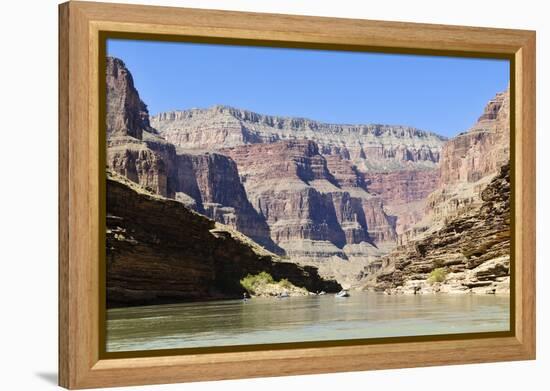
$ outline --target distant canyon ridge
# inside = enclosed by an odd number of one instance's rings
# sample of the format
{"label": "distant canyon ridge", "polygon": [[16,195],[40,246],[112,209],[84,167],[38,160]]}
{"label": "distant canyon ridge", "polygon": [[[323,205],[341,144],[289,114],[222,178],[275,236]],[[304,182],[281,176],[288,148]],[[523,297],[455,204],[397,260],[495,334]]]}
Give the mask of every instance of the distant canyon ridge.
{"label": "distant canyon ridge", "polygon": [[[506,180],[506,169],[509,159],[509,91],[497,94],[486,106],[476,124],[450,140],[434,133],[407,126],[328,124],[306,119],[265,115],[227,106],[166,112],[150,116],[135,87],[130,72],[121,60],[107,57],[107,165],[110,172],[134,183],[145,192],[180,203],[185,208],[243,234],[278,259],[304,267],[314,267],[322,278],[338,281],[344,287],[399,291],[434,291],[434,286],[426,283],[432,271],[443,267],[450,276],[461,272],[452,281],[453,291],[473,291],[487,288],[505,290],[509,277],[509,211],[504,207],[491,212],[487,207],[488,187],[494,200],[509,200],[509,187],[501,186]],[[457,259],[462,247],[453,248],[451,265],[446,265],[445,240],[436,246],[437,256],[429,261],[415,253],[415,244],[428,241],[455,221],[466,216],[482,221],[477,212],[483,208],[485,220],[497,216],[503,217],[485,232],[488,241],[500,246],[495,256],[481,261]],[[487,262],[497,264],[498,275],[490,275],[487,283],[474,284],[481,274],[470,271]],[[419,270],[407,271],[416,262],[423,265]],[[446,280],[438,284],[445,292]],[[404,256],[410,263],[402,266]],[[409,283],[411,279],[424,284]]]}

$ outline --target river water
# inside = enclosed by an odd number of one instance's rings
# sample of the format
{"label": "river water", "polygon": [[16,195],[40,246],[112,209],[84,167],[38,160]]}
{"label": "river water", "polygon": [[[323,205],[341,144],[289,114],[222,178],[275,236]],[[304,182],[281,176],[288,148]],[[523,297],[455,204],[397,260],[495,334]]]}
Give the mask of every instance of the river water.
{"label": "river water", "polygon": [[107,312],[107,351],[126,351],[291,342],[445,334],[498,331],[508,331],[510,322],[509,296],[482,295],[438,295],[394,296],[352,291],[350,298],[336,298],[332,295],[283,298],[254,298],[244,302],[240,300],[230,300],[111,309]]}

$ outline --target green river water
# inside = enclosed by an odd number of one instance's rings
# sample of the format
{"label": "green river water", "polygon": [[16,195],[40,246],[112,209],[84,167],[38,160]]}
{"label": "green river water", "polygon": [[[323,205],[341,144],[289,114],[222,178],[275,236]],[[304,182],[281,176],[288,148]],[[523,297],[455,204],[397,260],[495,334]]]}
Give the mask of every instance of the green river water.
{"label": "green river water", "polygon": [[332,295],[283,298],[254,298],[244,302],[240,300],[229,300],[111,309],[107,312],[107,351],[124,351],[238,345],[308,341],[466,333],[509,330],[510,318],[509,296],[481,295],[438,295],[394,296],[352,291],[350,298],[336,298]]}

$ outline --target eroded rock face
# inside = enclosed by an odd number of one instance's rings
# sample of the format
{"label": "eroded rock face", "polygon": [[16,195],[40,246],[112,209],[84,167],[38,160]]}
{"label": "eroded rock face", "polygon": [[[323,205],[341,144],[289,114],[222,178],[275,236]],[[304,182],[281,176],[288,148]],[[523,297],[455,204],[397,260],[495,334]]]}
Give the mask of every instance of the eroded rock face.
{"label": "eroded rock face", "polygon": [[110,148],[108,154],[108,165],[115,172],[126,177],[146,189],[160,195],[177,200],[194,210],[222,223],[233,227],[269,249],[278,253],[282,252],[270,238],[269,228],[264,219],[252,206],[241,183],[235,163],[226,156],[214,153],[176,153],[174,147],[168,144],[166,150],[162,151],[159,147],[146,143],[129,143]]}
{"label": "eroded rock face", "polygon": [[369,192],[379,195],[384,203],[385,209],[390,215],[395,216],[395,230],[398,236],[403,234],[421,220],[425,213],[426,199],[437,188],[439,180],[439,170],[435,169],[415,169],[384,172],[367,172],[363,175]]}
{"label": "eroded rock face", "polygon": [[410,127],[386,125],[339,125],[322,123],[308,119],[270,116],[225,106],[214,106],[207,109],[195,109],[162,113],[152,118],[151,123],[162,134],[165,139],[177,146],[198,149],[213,149],[233,147],[247,144],[270,143],[283,140],[306,139],[313,141],[317,144],[322,155],[335,155],[351,161],[361,170],[375,169],[398,169],[416,167],[435,167],[439,159],[440,151],[445,139],[435,134]]}
{"label": "eroded rock face", "polygon": [[223,149],[219,152],[229,156],[236,162],[249,199],[256,210],[266,219],[271,231],[271,237],[276,244],[285,250],[285,254],[297,262],[318,265],[322,274],[343,279],[344,275],[337,273],[338,269],[354,268],[349,263],[356,263],[364,266],[383,251],[387,251],[394,245],[396,236],[392,219],[384,212],[382,200],[369,194],[363,187],[365,181],[348,162],[340,158],[328,159],[321,155],[317,144],[310,140],[290,140],[261,144],[252,144]]}
{"label": "eroded rock face", "polygon": [[175,147],[156,135],[156,131],[150,126],[147,107],[140,98],[138,92],[134,86],[132,75],[121,60],[113,57],[107,57],[106,66],[106,86],[107,96],[106,100],[107,110],[106,114],[107,128],[107,164],[111,169],[147,189],[164,196],[170,196],[169,177],[172,161],[175,156]]}
{"label": "eroded rock face", "polygon": [[119,59],[111,57],[107,57],[106,71],[107,91],[107,136],[131,136],[141,140],[143,130],[151,130],[147,107],[140,97],[134,85],[132,76],[123,62]]}
{"label": "eroded rock face", "polygon": [[479,118],[476,124],[469,130],[448,141],[441,152],[441,166],[440,185],[448,185],[458,182],[475,182],[488,175],[497,173],[499,168],[509,160],[510,151],[509,104],[509,89],[504,92],[497,94],[486,106],[483,113]]}
{"label": "eroded rock face", "polygon": [[[501,168],[499,173],[481,193],[482,202],[481,206],[462,214],[458,217],[447,221],[443,227],[421,239],[399,247],[388,256],[381,259],[378,264],[379,270],[371,269],[371,275],[366,285],[377,290],[385,290],[391,293],[434,293],[438,292],[455,293],[508,293],[509,287],[510,241],[510,166],[506,165]],[[437,268],[444,269],[444,281],[430,283],[429,279],[432,272]]]}
{"label": "eroded rock face", "polygon": [[[285,249],[285,243],[304,240],[328,241],[338,248],[344,247],[346,237],[338,221],[332,200],[310,184],[317,181],[327,182],[327,186],[331,186],[337,189],[335,180],[326,169],[326,162],[319,153],[315,143],[306,140],[250,145],[221,150],[236,162],[249,198],[252,204],[265,219],[271,228],[271,235],[274,241]],[[290,247],[286,245],[287,255],[292,255]],[[336,250],[339,254],[342,250]]]}
{"label": "eroded rock face", "polygon": [[410,127],[382,125],[332,125],[304,119],[268,116],[224,106],[159,114],[151,119],[133,84],[132,76],[120,60],[110,59],[107,65],[108,109],[108,144],[107,161],[109,168],[152,192],[175,200],[200,213],[241,232],[266,248],[301,264],[318,266],[321,276],[337,279],[348,287],[361,284],[365,275],[373,275],[378,269],[391,267],[389,258],[379,259],[399,245],[408,245],[445,228],[448,222],[479,210],[483,202],[481,194],[509,155],[508,92],[500,94],[490,102],[474,127],[448,142],[442,137]]}
{"label": "eroded rock face", "polygon": [[[496,174],[501,166],[507,163],[510,157],[509,89],[504,92],[497,94],[486,106],[483,113],[473,127],[466,132],[448,141],[443,148],[440,170],[440,181],[437,192],[430,197],[428,214],[433,211],[437,218],[446,217],[445,208],[451,213],[459,212],[461,205],[469,205],[481,202],[480,192],[487,184],[487,178]],[[446,202],[448,206],[441,206]]]}
{"label": "eroded rock face", "polygon": [[155,129],[150,127],[148,113],[133,84],[132,76],[119,59],[108,58],[107,66],[108,114],[108,126],[107,153],[107,164],[110,169],[138,184],[147,190],[166,197],[175,199],[217,221],[230,226],[249,236],[272,251],[283,252],[271,240],[268,225],[249,203],[235,164],[231,159],[221,154],[192,151],[176,151],[175,146],[158,136]]}
{"label": "eroded rock face", "polygon": [[175,147],[147,131],[141,133],[142,140],[128,135],[112,137],[107,140],[107,166],[114,171],[124,176],[145,188],[156,193],[170,198],[173,194],[170,184],[170,176],[173,169],[173,162],[176,156]]}
{"label": "eroded rock face", "polygon": [[428,169],[424,170],[403,170],[388,172],[369,172],[364,174],[367,186],[370,192],[380,195],[383,201],[388,204],[407,204],[424,199],[436,189],[439,179],[439,172],[435,169]]}
{"label": "eroded rock face", "polygon": [[467,131],[448,141],[444,146],[441,153],[439,181],[436,188],[425,200],[425,206],[420,220],[403,230],[400,234],[398,242],[404,244],[413,239],[423,236],[443,227],[445,222],[479,207],[482,203],[481,192],[498,172],[500,167],[508,162],[510,153],[509,89],[496,95],[486,106],[482,114],[474,126]]}
{"label": "eroded rock face", "polygon": [[275,255],[266,251],[244,236],[201,215],[193,212],[180,203],[145,191],[128,180],[115,174],[107,178],[107,307],[166,303],[196,300],[242,297],[244,291],[239,281],[249,273],[256,274],[262,271],[268,272],[277,280],[285,278],[295,285],[313,292],[323,290],[334,293],[342,287],[334,281],[328,281],[320,278],[316,268],[299,266],[282,260]]}
{"label": "eroded rock face", "polygon": [[[440,173],[437,187],[424,201],[424,208],[416,222],[399,232],[398,242],[399,247],[389,255],[370,264],[365,270],[369,286],[398,293],[435,292],[459,293],[472,291],[485,293],[506,292],[509,284],[509,227],[510,211],[509,154],[510,142],[509,113],[509,89],[490,101],[477,122],[470,130],[448,141],[441,152]],[[440,266],[450,273],[443,284],[428,284],[426,280],[431,272]]]}
{"label": "eroded rock face", "polygon": [[197,204],[196,210],[217,221],[236,229],[270,250],[282,254],[282,249],[278,248],[270,237],[270,230],[265,220],[252,206],[248,199],[244,188],[241,182],[235,162],[228,157],[218,153],[191,153],[178,153],[175,166],[176,170],[174,181],[175,190],[177,195],[184,194],[193,198]]}

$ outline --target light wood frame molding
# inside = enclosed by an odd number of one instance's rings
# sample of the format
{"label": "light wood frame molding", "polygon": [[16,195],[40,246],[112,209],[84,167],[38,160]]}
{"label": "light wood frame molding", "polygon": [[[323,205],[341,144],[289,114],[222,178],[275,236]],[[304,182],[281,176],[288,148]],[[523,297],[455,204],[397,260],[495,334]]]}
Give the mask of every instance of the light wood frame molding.
{"label": "light wood frame molding", "polygon": [[[221,11],[70,1],[59,6],[59,325],[59,384],[69,389],[301,374],[535,359],[535,31],[469,27]],[[99,350],[99,256],[100,252],[99,219],[100,164],[99,109],[98,71],[99,38],[102,31],[216,38],[306,47],[353,47],[358,49],[401,53],[448,54],[510,58],[514,65],[511,114],[515,149],[514,160],[514,258],[513,283],[515,326],[510,336],[502,337],[366,344],[362,345],[281,349],[250,352],[242,351],[154,357],[117,358],[102,359]]]}

